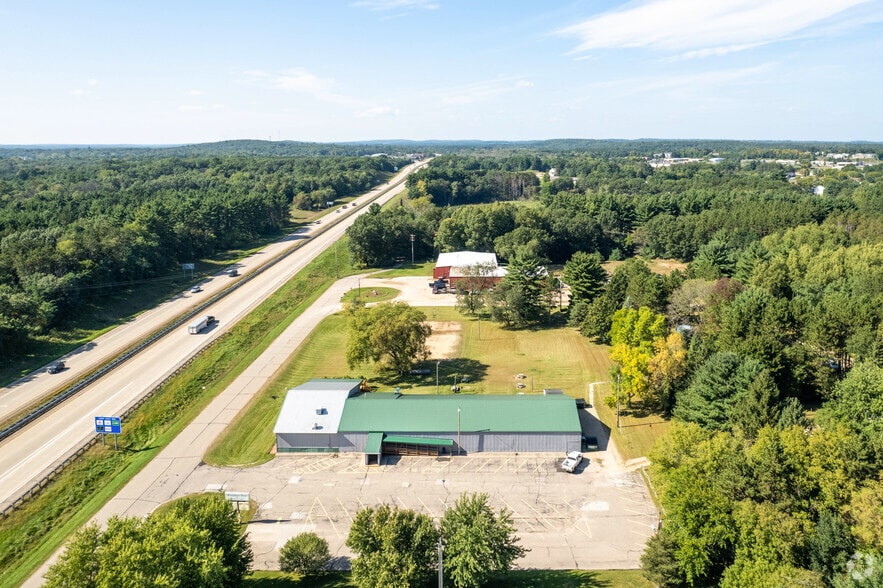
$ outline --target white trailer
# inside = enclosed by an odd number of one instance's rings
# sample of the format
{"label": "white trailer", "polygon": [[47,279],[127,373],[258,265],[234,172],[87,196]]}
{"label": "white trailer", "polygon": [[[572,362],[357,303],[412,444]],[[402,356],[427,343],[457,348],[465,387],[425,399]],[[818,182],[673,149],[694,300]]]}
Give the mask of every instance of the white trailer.
{"label": "white trailer", "polygon": [[210,315],[206,315],[199,318],[192,323],[188,327],[188,334],[197,334],[216,322],[215,316]]}

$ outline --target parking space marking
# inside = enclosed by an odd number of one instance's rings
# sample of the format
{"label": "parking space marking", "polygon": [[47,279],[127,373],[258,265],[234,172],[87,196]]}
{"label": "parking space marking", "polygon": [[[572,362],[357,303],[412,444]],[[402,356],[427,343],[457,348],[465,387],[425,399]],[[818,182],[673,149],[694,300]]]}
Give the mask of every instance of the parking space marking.
{"label": "parking space marking", "polygon": [[[586,518],[582,518],[574,524],[574,528],[586,535],[590,539],[592,539],[592,535],[588,519]],[[580,528],[580,523],[584,523],[586,528],[585,530]]]}
{"label": "parking space marking", "polygon": [[329,521],[337,537],[340,538],[342,537],[336,526],[333,519],[330,515],[325,507],[324,503],[317,497],[316,500],[319,504],[326,517]]}
{"label": "parking space marking", "polygon": [[511,511],[513,520],[519,521],[528,526],[529,528],[529,533],[536,533],[536,526],[531,523],[527,518],[521,515],[507,502],[501,498],[501,500],[507,509]]}
{"label": "parking space marking", "polygon": [[426,504],[422,499],[422,498],[418,497],[418,500],[425,510],[428,516],[435,518],[434,514],[430,508]]}
{"label": "parking space marking", "polygon": [[354,521],[354,520],[352,516],[344,505],[340,498],[338,496],[337,500],[340,506],[344,513],[350,521],[351,526]]}
{"label": "parking space marking", "polygon": [[544,526],[548,526],[550,529],[555,530],[555,526],[551,524],[541,512],[535,508],[522,498],[521,501],[524,504],[536,514],[538,518],[543,524]]}

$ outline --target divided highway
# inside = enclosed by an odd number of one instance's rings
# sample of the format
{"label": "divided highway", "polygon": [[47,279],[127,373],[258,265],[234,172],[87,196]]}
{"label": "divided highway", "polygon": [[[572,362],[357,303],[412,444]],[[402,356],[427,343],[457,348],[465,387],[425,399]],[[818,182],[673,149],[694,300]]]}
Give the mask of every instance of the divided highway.
{"label": "divided highway", "polygon": [[[384,203],[404,190],[404,178],[426,164],[422,162],[407,166],[387,185],[380,186],[357,199],[359,207],[324,217],[324,225],[311,225],[308,231],[295,233],[236,264],[240,274],[246,276],[296,246],[297,250],[199,312],[216,316],[220,322],[196,335],[189,335],[185,324],[173,330],[59,406],[0,442],[0,511],[13,503],[56,466],[94,437],[94,416],[120,414],[182,366],[202,348],[241,319],[324,250],[335,243],[358,216],[366,211],[369,202]],[[61,384],[71,384],[182,316],[189,313],[230,286],[235,279],[222,272],[201,282],[202,293],[184,293],[116,328],[64,358],[69,368],[62,374],[35,373],[0,390],[0,421],[50,393]]]}

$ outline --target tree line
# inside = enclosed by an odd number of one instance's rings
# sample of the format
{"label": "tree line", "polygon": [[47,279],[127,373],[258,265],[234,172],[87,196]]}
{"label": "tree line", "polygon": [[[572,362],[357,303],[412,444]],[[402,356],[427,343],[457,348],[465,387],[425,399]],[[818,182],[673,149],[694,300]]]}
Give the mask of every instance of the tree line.
{"label": "tree line", "polygon": [[389,176],[399,162],[386,157],[210,157],[204,158],[147,157],[123,159],[108,158],[81,161],[0,159],[0,352],[16,353],[26,349],[30,337],[51,331],[71,313],[115,287],[163,276],[177,265],[250,244],[289,225],[292,206],[313,209],[341,197],[364,191]]}

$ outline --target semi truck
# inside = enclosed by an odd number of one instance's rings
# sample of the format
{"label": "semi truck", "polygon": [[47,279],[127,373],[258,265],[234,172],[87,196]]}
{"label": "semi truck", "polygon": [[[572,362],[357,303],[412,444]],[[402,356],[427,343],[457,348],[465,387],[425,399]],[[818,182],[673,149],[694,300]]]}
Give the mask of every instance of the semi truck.
{"label": "semi truck", "polygon": [[199,318],[192,323],[188,327],[188,334],[197,334],[217,322],[217,320],[214,316],[210,315],[206,315]]}

